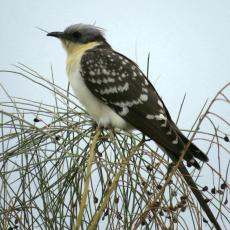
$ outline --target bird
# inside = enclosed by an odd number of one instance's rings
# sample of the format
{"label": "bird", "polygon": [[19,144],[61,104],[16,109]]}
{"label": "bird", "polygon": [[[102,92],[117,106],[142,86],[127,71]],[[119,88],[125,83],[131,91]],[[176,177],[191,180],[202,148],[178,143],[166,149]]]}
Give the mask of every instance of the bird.
{"label": "bird", "polygon": [[[79,23],[67,27],[63,32],[49,32],[47,36],[58,38],[61,42],[67,54],[66,68],[68,79],[73,90],[80,102],[99,127],[108,128],[116,128],[129,131],[133,129],[137,129],[145,135],[156,142],[164,150],[175,164],[179,160],[181,153],[189,141],[179,129],[172,119],[163,101],[150,81],[141,70],[136,63],[124,55],[114,50],[107,41],[105,35],[105,31],[101,28],[94,25]],[[217,229],[221,229],[215,217],[188,171],[184,163],[180,163],[178,168],[187,183],[209,219]],[[195,144],[190,143],[183,160],[197,169],[201,169],[197,160],[204,162],[208,161],[207,155],[200,150]]]}

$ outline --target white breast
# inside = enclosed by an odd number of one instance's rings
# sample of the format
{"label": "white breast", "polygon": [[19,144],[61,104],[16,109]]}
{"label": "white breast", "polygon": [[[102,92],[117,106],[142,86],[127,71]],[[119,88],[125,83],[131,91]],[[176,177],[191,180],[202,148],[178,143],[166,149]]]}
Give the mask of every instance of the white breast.
{"label": "white breast", "polygon": [[125,129],[129,129],[130,125],[121,117],[116,113],[100,100],[95,97],[90,91],[87,87],[80,73],[80,63],[81,57],[82,55],[78,54],[80,55],[74,55],[74,60],[73,57],[67,59],[67,70],[68,78],[72,88],[73,88],[75,94],[78,98],[81,103],[94,120],[96,121],[99,126],[104,127],[109,127],[111,126],[116,128]]}

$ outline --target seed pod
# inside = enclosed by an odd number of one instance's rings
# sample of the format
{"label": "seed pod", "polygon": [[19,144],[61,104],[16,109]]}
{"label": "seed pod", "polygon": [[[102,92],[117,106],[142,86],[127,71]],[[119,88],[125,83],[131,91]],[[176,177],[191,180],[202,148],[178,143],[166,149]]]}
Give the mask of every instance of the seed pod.
{"label": "seed pod", "polygon": [[208,191],[208,186],[204,186],[202,189],[202,191]]}
{"label": "seed pod", "polygon": [[41,120],[40,119],[36,117],[36,119],[35,117],[33,121],[36,122],[40,122]]}

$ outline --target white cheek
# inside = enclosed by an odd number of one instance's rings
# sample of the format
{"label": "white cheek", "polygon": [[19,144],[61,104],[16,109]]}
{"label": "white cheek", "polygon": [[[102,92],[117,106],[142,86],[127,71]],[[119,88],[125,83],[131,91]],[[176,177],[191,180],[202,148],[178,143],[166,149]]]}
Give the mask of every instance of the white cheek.
{"label": "white cheek", "polygon": [[77,45],[72,42],[67,40],[61,39],[60,38],[63,47],[67,53],[69,55],[72,51],[74,47],[75,46]]}

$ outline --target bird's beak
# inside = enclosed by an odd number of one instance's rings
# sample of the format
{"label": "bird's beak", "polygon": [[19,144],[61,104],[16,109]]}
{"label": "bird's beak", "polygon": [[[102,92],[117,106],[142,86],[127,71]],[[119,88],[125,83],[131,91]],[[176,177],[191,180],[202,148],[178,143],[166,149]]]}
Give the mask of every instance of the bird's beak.
{"label": "bird's beak", "polygon": [[64,32],[51,32],[46,35],[49,36],[50,36],[58,38],[64,38]]}

